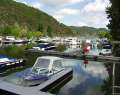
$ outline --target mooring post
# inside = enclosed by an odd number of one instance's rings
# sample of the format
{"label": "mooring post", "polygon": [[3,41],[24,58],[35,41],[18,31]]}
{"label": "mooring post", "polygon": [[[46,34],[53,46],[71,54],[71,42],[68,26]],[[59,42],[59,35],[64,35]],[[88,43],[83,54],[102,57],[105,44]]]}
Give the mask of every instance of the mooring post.
{"label": "mooring post", "polygon": [[112,95],[114,95],[115,91],[114,87],[115,85],[115,65],[117,64],[113,63],[113,67],[112,74]]}

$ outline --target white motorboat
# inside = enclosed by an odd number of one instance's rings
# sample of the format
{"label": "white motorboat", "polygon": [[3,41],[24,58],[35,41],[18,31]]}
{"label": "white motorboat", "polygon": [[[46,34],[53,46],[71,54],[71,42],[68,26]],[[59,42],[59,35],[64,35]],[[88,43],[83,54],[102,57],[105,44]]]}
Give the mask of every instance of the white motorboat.
{"label": "white motorboat", "polygon": [[62,65],[62,58],[51,56],[44,56],[42,57],[38,57],[34,65],[31,69],[31,71],[28,75],[24,76],[24,79],[27,80],[44,80],[49,79],[49,77],[63,70],[64,69]]}

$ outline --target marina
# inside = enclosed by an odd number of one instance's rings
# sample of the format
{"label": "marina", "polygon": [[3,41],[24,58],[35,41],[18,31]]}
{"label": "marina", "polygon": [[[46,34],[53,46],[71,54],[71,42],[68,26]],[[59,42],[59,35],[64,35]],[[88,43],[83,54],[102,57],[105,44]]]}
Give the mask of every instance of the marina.
{"label": "marina", "polygon": [[120,20],[120,12],[119,0],[0,0],[0,95],[120,95]]}
{"label": "marina", "polygon": [[[88,89],[86,88],[89,87],[94,88],[95,85],[98,85],[98,87],[96,91],[98,91],[95,93],[102,93],[102,92],[99,88],[100,87],[103,85],[105,85],[103,81],[108,79],[108,78],[113,76],[108,76],[109,74],[109,72],[105,69],[107,64],[108,63],[110,62],[111,57],[103,56],[98,56],[98,59],[102,59],[103,58],[107,59],[107,61],[99,61],[99,62],[92,60],[85,66],[84,61],[80,60],[84,58],[83,57],[82,55],[80,58],[73,57],[73,55],[70,57],[67,55],[63,56],[65,55],[60,56],[51,53],[57,53],[54,51],[47,51],[42,52],[37,50],[33,52],[27,51],[23,48],[22,52],[19,55],[19,48],[21,52],[21,47],[24,47],[22,46],[20,46],[15,49],[16,51],[17,57],[18,55],[20,59],[23,55],[26,60],[26,66],[24,66],[28,68],[24,69],[24,68],[19,71],[12,72],[12,73],[4,77],[1,77],[0,79],[2,84],[3,83],[5,85],[9,85],[14,88],[17,88],[17,91],[14,90],[14,91],[8,87],[7,89],[6,86],[0,85],[0,89],[2,89],[2,91],[6,89],[8,91],[15,93],[19,93],[25,95],[26,92],[28,95],[28,90],[32,91],[30,92],[31,94],[34,89],[35,93],[39,93],[41,95],[43,94],[47,95],[51,94],[50,91],[53,94],[62,95],[68,91],[69,93],[69,87],[72,87],[73,89],[74,90],[70,90],[70,93],[65,95],[71,95],[76,92],[76,90],[78,91],[75,86],[78,84],[82,84],[79,86],[79,90],[81,94],[81,95],[90,95],[88,94],[87,93]],[[16,85],[17,81],[16,75],[22,74],[22,72],[23,72],[33,66],[35,66],[32,64],[34,64],[37,58],[37,57],[42,56],[56,56],[61,57],[64,59],[64,63],[63,66],[68,68],[72,68],[73,70],[73,71],[70,69],[63,70],[57,74],[52,76],[51,78],[41,84],[36,81],[37,84],[30,87],[26,86],[22,86],[20,85],[21,79],[19,82],[18,80],[18,85]],[[82,85],[85,85],[85,83],[81,80],[85,78],[84,77],[88,77],[89,73],[90,74],[89,78],[85,81],[88,81],[88,85],[87,83],[86,86],[82,92]],[[8,46],[5,48],[9,48],[9,54],[10,56],[13,51],[13,49],[11,49],[17,47],[15,46],[10,49],[10,47],[12,46]],[[92,95],[97,95],[95,94],[94,94],[94,90],[91,89],[91,93],[93,93]],[[114,61],[119,62],[118,58],[117,57]],[[72,54],[74,54],[74,57],[76,52],[72,51],[71,55]],[[1,52],[5,51],[7,49],[3,48]],[[98,73],[97,74],[96,67],[98,71],[98,69],[100,69]],[[97,81],[101,81],[99,85]],[[106,75],[103,75],[103,71],[104,73]],[[90,59],[90,54],[89,57],[88,59]],[[78,94],[76,93],[76,95],[80,95]],[[112,64],[108,64],[111,65],[113,65]],[[94,82],[92,82],[93,80],[94,80]],[[95,82],[96,79],[96,83],[97,82],[96,84]],[[24,84],[26,83],[27,85],[26,81]],[[93,75],[96,74],[95,76]],[[112,83],[111,86],[112,88]],[[59,54],[61,54],[60,52]],[[104,65],[105,63],[106,65]],[[82,75],[83,77],[81,77]],[[14,78],[14,82],[13,80]],[[77,82],[77,84],[75,83]],[[86,94],[84,93],[86,92]],[[8,55],[8,52],[7,53]],[[92,77],[93,76],[95,77]],[[99,77],[101,78],[98,78]],[[61,81],[62,80],[64,81]],[[65,90],[66,89],[68,90]]]}
{"label": "marina", "polygon": [[[72,69],[68,69],[66,70],[65,70],[51,77],[51,79],[49,79],[49,80],[45,82],[40,85],[33,87],[35,86],[31,87],[27,87],[19,86],[6,82],[2,80],[0,80],[1,83],[0,88],[1,93],[2,91],[5,92],[3,91],[7,91],[9,92],[5,94],[9,94],[10,91],[12,94],[12,95],[16,94],[14,95],[28,95],[26,94],[32,95],[36,93],[38,95],[53,95],[51,94],[42,92],[44,91],[48,91],[53,88],[50,88],[54,86],[56,82],[58,83],[61,81],[58,79],[64,78],[62,79],[66,78],[64,77],[69,78],[69,75],[70,77],[72,73]],[[62,82],[64,82],[63,80]],[[13,90],[14,89],[16,90]]]}

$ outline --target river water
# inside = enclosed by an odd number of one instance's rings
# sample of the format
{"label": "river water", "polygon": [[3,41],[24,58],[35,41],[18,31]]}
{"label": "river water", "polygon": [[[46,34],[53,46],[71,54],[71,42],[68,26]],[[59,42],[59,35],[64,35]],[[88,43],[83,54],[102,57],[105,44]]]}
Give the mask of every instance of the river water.
{"label": "river water", "polygon": [[[89,64],[86,66],[84,65],[82,60],[68,59],[64,59],[64,64],[62,64],[66,67],[70,67],[73,68],[73,76],[70,81],[69,81],[60,88],[55,94],[60,95],[111,95],[105,93],[109,91],[108,89],[110,88],[108,84],[107,80],[109,80],[109,74],[107,70],[107,67],[103,64],[105,63],[90,61]],[[26,54],[24,50],[31,46],[27,45],[23,45],[21,46],[8,46],[0,49],[0,54],[5,54],[9,56],[18,57],[16,58],[21,58],[21,57],[26,59],[26,67],[31,67],[34,63],[36,59],[39,55],[40,54],[27,53]]]}
{"label": "river water", "polygon": [[104,95],[102,89],[103,84],[104,86],[104,79],[105,81],[108,77],[108,73],[103,63],[97,62],[89,62],[89,63],[85,68],[85,65],[84,65],[82,60],[75,60],[67,59],[65,64],[65,66],[68,66],[73,68],[73,77],[66,85],[61,88],[57,95]]}

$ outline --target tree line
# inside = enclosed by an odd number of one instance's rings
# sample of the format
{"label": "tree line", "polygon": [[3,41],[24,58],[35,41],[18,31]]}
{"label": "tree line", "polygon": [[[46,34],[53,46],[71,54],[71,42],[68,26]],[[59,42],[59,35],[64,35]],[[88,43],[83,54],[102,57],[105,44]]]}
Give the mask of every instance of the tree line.
{"label": "tree line", "polygon": [[16,23],[12,25],[2,26],[0,26],[0,35],[3,36],[14,36],[20,38],[25,38],[23,37],[30,38],[34,38],[32,37],[38,38],[42,36],[47,36],[52,37],[53,35],[52,34],[52,30],[50,26],[47,27],[46,31],[44,31],[44,29],[42,25],[39,25],[38,30],[39,31],[33,31],[29,30],[25,25],[24,27],[20,26]]}
{"label": "tree line", "polygon": [[108,14],[108,18],[110,23],[109,22],[108,27],[112,36],[112,40],[115,41],[119,42],[118,44],[114,44],[114,50],[113,50],[116,56],[120,56],[120,10],[119,0],[109,0],[111,4],[111,6],[107,8],[106,13]]}

